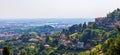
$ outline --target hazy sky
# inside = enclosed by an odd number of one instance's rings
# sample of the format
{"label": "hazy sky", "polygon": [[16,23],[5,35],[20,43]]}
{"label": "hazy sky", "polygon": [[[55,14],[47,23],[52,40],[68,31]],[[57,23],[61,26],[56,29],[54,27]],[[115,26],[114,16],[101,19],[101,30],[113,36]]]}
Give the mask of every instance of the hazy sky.
{"label": "hazy sky", "polygon": [[0,18],[91,18],[103,16],[106,16],[106,14],[112,11],[117,8],[120,8],[120,0],[0,0]]}

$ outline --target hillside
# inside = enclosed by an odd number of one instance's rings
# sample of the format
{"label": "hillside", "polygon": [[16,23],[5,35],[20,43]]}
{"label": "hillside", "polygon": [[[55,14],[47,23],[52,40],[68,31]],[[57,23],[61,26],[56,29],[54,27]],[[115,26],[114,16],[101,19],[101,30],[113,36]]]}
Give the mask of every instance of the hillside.
{"label": "hillside", "polygon": [[[107,14],[107,17],[101,17],[95,18],[95,22],[89,22],[87,25],[85,21],[84,24],[76,24],[69,27],[65,29],[64,29],[60,32],[56,33],[52,33],[48,34],[44,33],[40,35],[34,34],[36,33],[28,34],[23,34],[21,37],[17,38],[12,38],[5,40],[1,40],[0,44],[0,48],[4,50],[6,50],[2,48],[9,48],[7,47],[3,47],[6,46],[6,45],[10,47],[10,53],[14,55],[20,54],[35,55],[101,55],[99,54],[106,55],[119,55],[120,47],[120,35],[119,33],[120,29],[119,25],[120,15],[120,9],[117,9],[112,12]],[[32,30],[37,31],[42,29],[44,31],[49,31],[48,29],[44,29],[46,27],[50,28],[50,30],[54,28],[47,26],[44,27],[41,27],[41,29],[36,29],[38,28],[32,29],[31,29],[28,31]]]}

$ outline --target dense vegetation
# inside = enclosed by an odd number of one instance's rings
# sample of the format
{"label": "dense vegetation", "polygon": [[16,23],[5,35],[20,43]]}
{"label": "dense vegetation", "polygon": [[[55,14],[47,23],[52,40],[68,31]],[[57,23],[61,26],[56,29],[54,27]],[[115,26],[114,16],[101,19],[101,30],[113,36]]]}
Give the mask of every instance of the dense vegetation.
{"label": "dense vegetation", "polygon": [[[83,24],[76,24],[66,29],[63,29],[62,32],[58,33],[47,33],[39,35],[33,32],[28,34],[23,34],[21,37],[17,38],[13,38],[5,40],[5,42],[1,42],[0,44],[0,48],[3,48],[3,55],[5,55],[4,52],[6,52],[6,54],[10,54],[17,55],[17,54],[24,55],[56,55],[61,54],[59,55],[65,54],[72,55],[97,55],[101,54],[106,55],[120,55],[119,53],[120,49],[120,29],[119,25],[120,15],[120,9],[117,9],[112,12],[108,14],[107,13],[107,17],[103,17],[97,18],[96,17],[95,22],[89,22],[87,25],[86,22]],[[4,47],[5,45],[10,46],[8,47]]]}

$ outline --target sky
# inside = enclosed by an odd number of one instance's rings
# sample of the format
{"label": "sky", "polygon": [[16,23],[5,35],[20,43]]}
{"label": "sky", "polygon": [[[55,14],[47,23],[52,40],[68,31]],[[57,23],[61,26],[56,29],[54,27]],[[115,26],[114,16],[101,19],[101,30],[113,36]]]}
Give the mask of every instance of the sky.
{"label": "sky", "polygon": [[106,16],[107,13],[111,12],[116,9],[119,8],[120,8],[120,0],[0,0],[0,18],[6,19],[10,19],[14,18],[12,19],[16,18],[14,19],[27,18],[25,19],[30,18],[93,18]]}

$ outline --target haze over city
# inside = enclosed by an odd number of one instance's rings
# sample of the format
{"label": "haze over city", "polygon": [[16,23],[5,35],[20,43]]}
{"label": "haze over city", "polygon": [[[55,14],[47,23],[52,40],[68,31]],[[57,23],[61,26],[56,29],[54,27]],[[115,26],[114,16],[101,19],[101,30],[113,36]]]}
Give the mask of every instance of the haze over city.
{"label": "haze over city", "polygon": [[120,8],[120,6],[118,6],[120,2],[120,0],[0,0],[0,18],[3,19],[15,19],[20,18],[18,19],[25,18],[27,19],[32,18],[90,18],[103,17],[108,13],[112,11],[117,8]]}

